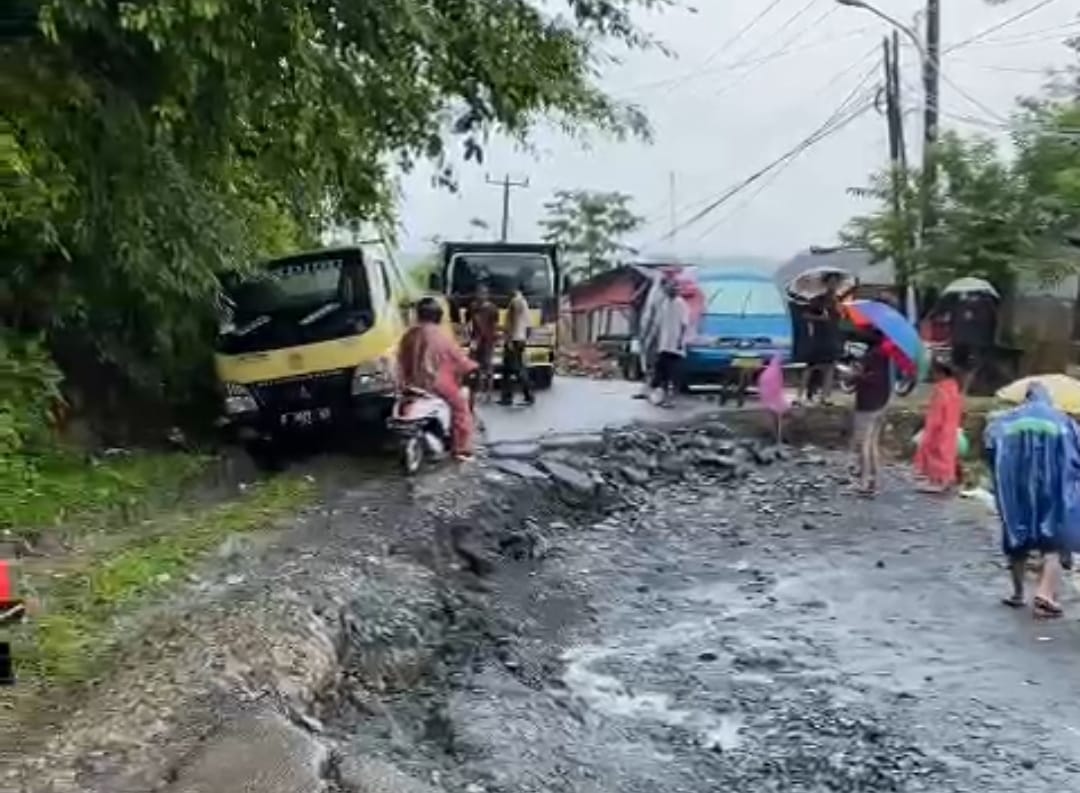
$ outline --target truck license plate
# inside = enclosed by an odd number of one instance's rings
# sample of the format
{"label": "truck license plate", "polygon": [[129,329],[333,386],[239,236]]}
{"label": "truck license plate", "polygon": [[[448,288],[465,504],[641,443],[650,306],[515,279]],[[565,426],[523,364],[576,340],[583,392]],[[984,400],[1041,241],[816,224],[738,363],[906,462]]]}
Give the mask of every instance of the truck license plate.
{"label": "truck license plate", "polygon": [[318,423],[328,421],[331,416],[330,408],[324,407],[323,408],[311,409],[289,412],[282,414],[280,419],[282,426],[308,426]]}

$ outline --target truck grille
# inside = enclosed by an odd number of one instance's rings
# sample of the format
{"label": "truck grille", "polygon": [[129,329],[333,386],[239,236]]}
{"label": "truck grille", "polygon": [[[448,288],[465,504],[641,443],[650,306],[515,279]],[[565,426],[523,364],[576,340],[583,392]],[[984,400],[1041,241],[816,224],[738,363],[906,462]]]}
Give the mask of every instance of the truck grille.
{"label": "truck grille", "polygon": [[269,381],[254,384],[253,388],[255,396],[261,407],[276,411],[300,410],[318,406],[328,406],[347,401],[350,395],[352,369],[340,369],[328,372],[305,375],[289,379]]}

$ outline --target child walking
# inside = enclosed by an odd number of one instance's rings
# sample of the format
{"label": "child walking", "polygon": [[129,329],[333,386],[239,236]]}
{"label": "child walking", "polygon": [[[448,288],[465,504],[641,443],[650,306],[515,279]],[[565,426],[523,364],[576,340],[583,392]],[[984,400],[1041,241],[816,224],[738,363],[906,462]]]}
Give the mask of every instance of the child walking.
{"label": "child walking", "polygon": [[935,383],[929,403],[923,429],[914,460],[915,471],[920,480],[918,489],[924,492],[941,493],[948,491],[957,483],[959,474],[958,455],[958,440],[963,414],[963,398],[956,373],[951,364],[943,360],[935,360],[932,369],[932,375]]}

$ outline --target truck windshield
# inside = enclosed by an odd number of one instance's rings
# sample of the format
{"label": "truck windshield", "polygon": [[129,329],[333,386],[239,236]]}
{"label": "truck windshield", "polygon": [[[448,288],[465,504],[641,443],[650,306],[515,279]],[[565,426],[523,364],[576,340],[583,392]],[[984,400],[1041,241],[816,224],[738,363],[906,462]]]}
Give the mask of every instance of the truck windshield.
{"label": "truck windshield", "polygon": [[732,280],[707,281],[700,284],[705,295],[705,313],[747,316],[772,316],[785,314],[786,308],[780,292],[775,285],[770,282],[753,280]]}
{"label": "truck windshield", "polygon": [[345,277],[345,262],[340,259],[316,259],[271,267],[255,278],[242,282],[229,291],[228,300],[237,319],[251,319],[262,315],[303,313],[331,303],[338,303],[348,306],[355,302],[355,277]]}
{"label": "truck windshield", "polygon": [[548,298],[554,296],[554,268],[548,256],[536,253],[457,253],[451,259],[448,283],[450,294],[457,296],[473,295],[481,283],[485,284],[494,296],[508,296],[521,287],[526,296],[532,298]]}

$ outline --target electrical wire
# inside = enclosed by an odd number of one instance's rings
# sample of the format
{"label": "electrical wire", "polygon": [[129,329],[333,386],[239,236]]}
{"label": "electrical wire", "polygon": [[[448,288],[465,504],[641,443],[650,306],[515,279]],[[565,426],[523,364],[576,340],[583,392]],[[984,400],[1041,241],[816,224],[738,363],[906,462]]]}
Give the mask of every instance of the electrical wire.
{"label": "electrical wire", "polygon": [[868,25],[837,34],[825,36],[812,41],[803,46],[788,50],[779,54],[773,53],[748,60],[743,59],[730,63],[722,64],[706,69],[699,69],[676,76],[635,84],[620,92],[624,95],[638,94],[656,89],[676,86],[704,76],[713,75],[764,62],[770,61],[833,44],[840,40],[860,36],[872,30],[877,30],[877,27]]}
{"label": "electrical wire", "polygon": [[[808,99],[816,100],[832,88],[849,73],[865,63],[870,58],[879,51],[879,44],[875,43],[860,57],[829,77]],[[857,92],[872,78],[873,74],[879,70],[881,63],[880,56],[859,79],[841,104],[841,108],[846,105]],[[667,203],[659,205],[654,211],[646,213],[647,219],[641,227],[642,230],[652,227],[668,219],[666,212],[668,208]],[[677,215],[692,211],[696,211],[712,200],[712,194],[681,205],[677,208]],[[786,110],[786,114],[790,115],[790,110]]]}
{"label": "electrical wire", "polygon": [[737,76],[733,82],[727,84],[713,95],[717,97],[744,83],[747,78],[759,70],[767,63],[789,53],[791,46],[813,29],[823,23],[826,19],[839,10],[839,5],[834,5],[828,9],[816,19],[787,40],[778,48],[760,59],[748,69]]}
{"label": "electrical wire", "polygon": [[989,26],[964,39],[945,48],[942,54],[946,54],[980,40],[997,31],[1029,16],[1056,1],[1057,0],[1040,0],[1032,6],[999,22]]}
{"label": "electrical wire", "polygon": [[999,113],[991,108],[957,83],[943,71],[938,71],[942,80],[956,91],[973,105],[990,116],[1004,123],[1008,123],[1007,119]]}
{"label": "electrical wire", "polygon": [[850,94],[827,120],[797,144],[769,163],[726,190],[707,205],[685,221],[679,224],[656,241],[668,241],[678,233],[703,219],[747,188],[787,161],[800,155],[809,148],[840,130],[873,107],[873,100],[867,100],[845,117],[842,117],[854,96]]}
{"label": "electrical wire", "polygon": [[776,7],[783,0],[771,0],[773,1],[734,34],[711,53],[705,60],[702,65],[703,67],[708,65],[721,55],[726,49],[736,43]]}

